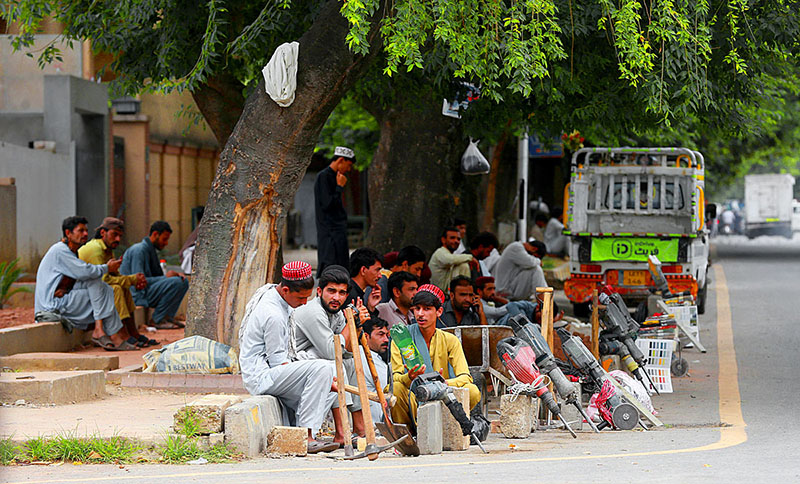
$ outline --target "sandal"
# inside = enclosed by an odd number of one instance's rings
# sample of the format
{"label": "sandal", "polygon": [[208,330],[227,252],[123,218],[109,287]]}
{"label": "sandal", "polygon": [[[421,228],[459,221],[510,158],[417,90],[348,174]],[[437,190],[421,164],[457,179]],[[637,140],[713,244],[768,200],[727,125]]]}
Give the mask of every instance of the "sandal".
{"label": "sandal", "polygon": [[110,347],[114,347],[113,343],[109,336],[105,335],[98,338],[92,337],[91,340],[96,346],[102,348],[107,349]]}
{"label": "sandal", "polygon": [[173,329],[179,329],[180,327],[176,324],[169,321],[165,319],[165,320],[162,321],[157,323],[153,322],[152,322],[151,326],[156,327],[154,328],[162,330]]}
{"label": "sandal", "polygon": [[140,334],[138,337],[137,341],[137,345],[143,348],[145,347],[149,347],[158,345],[159,343],[158,341],[154,339],[150,339],[145,336]]}
{"label": "sandal", "polygon": [[113,344],[109,347],[102,347],[107,351],[136,351],[140,349],[126,341],[124,341],[115,347]]}
{"label": "sandal", "polygon": [[185,328],[186,326],[184,322],[182,321],[177,320],[173,317],[169,317],[165,319],[173,324],[177,325],[179,329],[180,328]]}
{"label": "sandal", "polygon": [[339,444],[331,442],[326,442],[315,440],[309,440],[307,446],[307,454],[315,454],[321,452],[331,452],[336,450],[339,448]]}

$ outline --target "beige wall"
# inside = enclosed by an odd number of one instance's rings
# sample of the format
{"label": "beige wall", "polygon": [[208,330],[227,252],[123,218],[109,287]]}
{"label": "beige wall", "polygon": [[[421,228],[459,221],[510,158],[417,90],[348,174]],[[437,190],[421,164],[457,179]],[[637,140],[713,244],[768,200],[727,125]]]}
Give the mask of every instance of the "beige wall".
{"label": "beige wall", "polygon": [[141,113],[147,115],[150,119],[150,131],[155,138],[182,142],[186,141],[202,146],[217,147],[218,143],[213,133],[203,119],[195,126],[191,117],[178,116],[184,106],[190,106],[189,112],[200,113],[190,93],[185,91],[181,94],[176,91],[169,94],[151,93],[140,94],[141,106]]}
{"label": "beige wall", "polygon": [[[44,86],[44,74],[68,74],[81,77],[82,73],[82,60],[81,47],[79,43],[74,44],[75,49],[71,49],[63,43],[59,43],[62,53],[62,61],[55,61],[40,70],[34,52],[34,58],[27,57],[24,52],[14,52],[11,45],[11,40],[6,36],[0,36],[0,111],[13,112],[43,112]],[[40,48],[55,39],[56,35],[43,35],[36,35],[36,43],[34,49]]]}
{"label": "beige wall", "polygon": [[113,135],[125,138],[125,208],[123,216],[126,223],[126,243],[130,245],[137,242],[146,235],[150,225],[148,195],[148,155],[147,151],[148,131],[148,125],[146,116],[125,116],[115,115],[113,121]]}

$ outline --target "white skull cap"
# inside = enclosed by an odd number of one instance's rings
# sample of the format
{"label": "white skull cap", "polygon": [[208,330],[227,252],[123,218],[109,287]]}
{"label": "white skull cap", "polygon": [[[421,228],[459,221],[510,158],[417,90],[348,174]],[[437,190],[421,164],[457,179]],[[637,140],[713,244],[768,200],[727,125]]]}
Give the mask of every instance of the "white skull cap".
{"label": "white skull cap", "polygon": [[355,159],[354,151],[350,148],[341,146],[337,146],[334,151],[334,157],[344,157],[353,160]]}

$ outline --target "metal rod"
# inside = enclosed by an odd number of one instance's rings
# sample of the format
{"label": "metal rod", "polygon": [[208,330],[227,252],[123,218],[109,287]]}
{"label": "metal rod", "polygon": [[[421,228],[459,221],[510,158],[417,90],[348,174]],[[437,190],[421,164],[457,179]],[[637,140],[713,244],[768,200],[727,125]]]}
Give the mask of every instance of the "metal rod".
{"label": "metal rod", "polygon": [[558,417],[563,424],[566,429],[570,432],[573,437],[577,439],[577,436],[573,429],[572,430],[568,423],[560,413]]}

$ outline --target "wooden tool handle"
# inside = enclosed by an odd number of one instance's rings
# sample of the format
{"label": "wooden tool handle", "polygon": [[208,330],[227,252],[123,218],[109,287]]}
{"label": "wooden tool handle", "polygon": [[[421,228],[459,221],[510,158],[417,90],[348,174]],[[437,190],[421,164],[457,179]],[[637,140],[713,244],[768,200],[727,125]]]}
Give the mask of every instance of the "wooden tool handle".
{"label": "wooden tool handle", "polygon": [[[367,444],[375,444],[376,438],[367,395],[366,380],[364,374],[358,339],[358,334],[353,315],[352,309],[348,307],[343,310],[347,323],[353,356],[356,376],[361,404]],[[368,460],[374,460],[378,458],[378,453],[368,454]]]}
{"label": "wooden tool handle", "polygon": [[375,386],[377,395],[379,399],[386,423],[391,425],[392,423],[388,410],[388,406],[386,400],[378,374],[372,358],[371,351],[368,345],[366,334],[363,331],[360,336],[361,344],[364,350],[369,369]]}
{"label": "wooden tool handle", "polygon": [[351,443],[352,436],[351,429],[351,424],[349,418],[346,402],[345,393],[345,382],[343,366],[343,355],[341,341],[341,335],[335,333],[334,338],[335,359],[337,376],[337,389],[339,406],[339,410],[341,417],[343,429],[344,443]]}
{"label": "wooden tool handle", "polygon": [[[346,392],[357,395],[359,394],[358,387],[347,384],[343,386]],[[380,403],[380,399],[377,393],[368,391],[367,394],[369,400],[373,402]],[[392,395],[389,400],[385,400],[391,408],[396,401],[396,398]]]}

